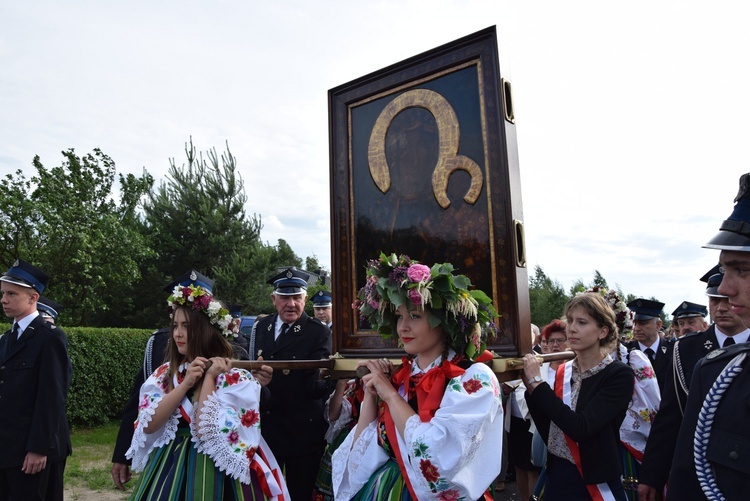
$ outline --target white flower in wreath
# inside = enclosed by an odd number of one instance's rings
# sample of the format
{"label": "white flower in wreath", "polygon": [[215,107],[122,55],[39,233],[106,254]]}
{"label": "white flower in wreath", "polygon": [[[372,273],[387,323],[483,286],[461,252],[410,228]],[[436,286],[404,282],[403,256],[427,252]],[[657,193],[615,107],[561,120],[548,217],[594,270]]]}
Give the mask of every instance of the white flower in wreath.
{"label": "white flower in wreath", "polygon": [[226,330],[232,320],[232,319],[231,315],[226,315],[218,319],[218,324],[221,328],[222,330]]}
{"label": "white flower in wreath", "polygon": [[212,317],[216,316],[219,312],[221,308],[221,304],[217,301],[211,301],[207,309],[207,314],[211,317]]}

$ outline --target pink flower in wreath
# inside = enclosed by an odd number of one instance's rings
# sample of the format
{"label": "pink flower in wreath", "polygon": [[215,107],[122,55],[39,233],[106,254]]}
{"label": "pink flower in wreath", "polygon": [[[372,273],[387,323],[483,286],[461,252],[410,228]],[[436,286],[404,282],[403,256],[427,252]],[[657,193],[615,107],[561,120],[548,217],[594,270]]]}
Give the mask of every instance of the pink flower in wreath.
{"label": "pink flower in wreath", "polygon": [[193,308],[196,309],[207,309],[210,304],[212,297],[208,295],[201,295],[203,296],[196,297],[194,301],[194,305]]}
{"label": "pink flower in wreath", "polygon": [[228,443],[235,444],[239,441],[239,435],[237,431],[236,430],[232,430],[227,436]]}
{"label": "pink flower in wreath", "polygon": [[416,283],[420,282],[424,282],[430,279],[431,274],[430,272],[430,268],[422,264],[413,264],[408,268],[407,273],[409,280]]}
{"label": "pink flower in wreath", "polygon": [[242,415],[241,419],[242,425],[246,427],[250,427],[256,424],[259,420],[259,415],[257,411],[253,409],[249,409]]}
{"label": "pink flower in wreath", "polygon": [[422,305],[422,297],[418,290],[416,289],[411,289],[408,291],[408,295],[410,299],[414,305]]}
{"label": "pink flower in wreath", "polygon": [[476,379],[472,379],[463,383],[464,388],[468,394],[471,394],[478,391],[482,388],[482,385],[480,381]]}
{"label": "pink flower in wreath", "polygon": [[459,498],[459,493],[454,489],[451,490],[442,492],[438,494],[438,499],[441,501],[457,501],[461,498]]}
{"label": "pink flower in wreath", "polygon": [[436,482],[439,478],[439,472],[437,468],[428,460],[420,460],[420,468],[423,475],[425,479],[429,482]]}

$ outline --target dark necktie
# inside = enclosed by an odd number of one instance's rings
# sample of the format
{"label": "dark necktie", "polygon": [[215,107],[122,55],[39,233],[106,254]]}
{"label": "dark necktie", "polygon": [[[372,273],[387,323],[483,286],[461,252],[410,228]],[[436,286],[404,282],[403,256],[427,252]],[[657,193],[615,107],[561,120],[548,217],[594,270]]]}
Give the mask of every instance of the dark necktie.
{"label": "dark necktie", "polygon": [[19,327],[17,323],[14,323],[13,328],[10,334],[8,335],[10,336],[9,341],[9,347],[12,348],[16,342],[18,337],[18,335]]}
{"label": "dark necktie", "polygon": [[650,348],[648,348],[644,350],[644,353],[648,356],[649,360],[653,362],[655,359],[655,352]]}
{"label": "dark necktie", "polygon": [[735,339],[734,341],[733,337],[727,337],[723,343],[723,348],[726,348],[730,346],[735,344]]}
{"label": "dark necktie", "polygon": [[289,324],[283,323],[281,327],[280,334],[279,338],[280,337],[283,336],[287,331],[289,327]]}

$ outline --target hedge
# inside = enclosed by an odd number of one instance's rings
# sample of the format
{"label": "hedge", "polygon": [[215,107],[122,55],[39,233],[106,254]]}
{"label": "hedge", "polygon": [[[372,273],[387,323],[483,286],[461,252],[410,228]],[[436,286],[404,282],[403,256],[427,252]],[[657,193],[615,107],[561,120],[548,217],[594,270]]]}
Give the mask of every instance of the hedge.
{"label": "hedge", "polygon": [[[67,415],[71,427],[90,427],[121,419],[122,410],[128,398],[136,372],[141,367],[146,342],[153,330],[112,328],[63,327],[67,335],[69,348],[69,354],[73,367],[73,376],[67,402]],[[9,324],[0,324],[0,332],[5,332],[11,328]]]}

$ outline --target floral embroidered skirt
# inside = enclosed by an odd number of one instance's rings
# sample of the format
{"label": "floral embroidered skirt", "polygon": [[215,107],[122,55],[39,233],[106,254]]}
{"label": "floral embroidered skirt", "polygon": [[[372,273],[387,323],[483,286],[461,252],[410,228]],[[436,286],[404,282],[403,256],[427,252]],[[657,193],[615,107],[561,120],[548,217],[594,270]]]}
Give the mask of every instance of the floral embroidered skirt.
{"label": "floral embroidered skirt", "polygon": [[372,475],[368,481],[356,495],[352,501],[379,501],[383,500],[392,501],[412,501],[411,496],[406,486],[398,464],[394,458],[391,458]]}
{"label": "floral embroidered skirt", "polygon": [[198,452],[192,443],[189,428],[180,426],[173,441],[152,452],[146,467],[140,476],[129,499],[142,501],[215,500],[230,500],[243,501],[266,500],[255,474],[251,471],[251,485],[245,485],[221,472],[208,456]]}

